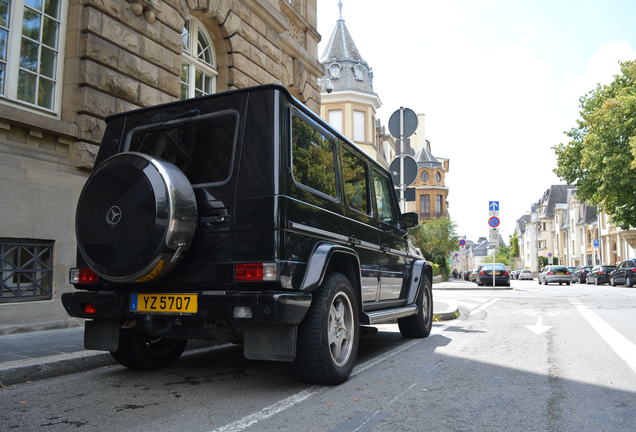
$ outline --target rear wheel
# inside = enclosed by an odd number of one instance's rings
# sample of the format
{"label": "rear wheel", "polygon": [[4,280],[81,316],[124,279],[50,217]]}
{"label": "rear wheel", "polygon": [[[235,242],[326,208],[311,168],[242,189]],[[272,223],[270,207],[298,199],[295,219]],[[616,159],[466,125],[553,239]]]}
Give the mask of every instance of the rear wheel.
{"label": "rear wheel", "polygon": [[625,280],[625,283],[626,287],[633,287],[633,283],[631,278],[629,277],[628,276]]}
{"label": "rear wheel", "polygon": [[598,277],[596,277],[595,280],[595,285],[600,285]]}
{"label": "rear wheel", "polygon": [[616,286],[616,283],[614,278],[610,278],[610,285],[614,287]]}
{"label": "rear wheel", "polygon": [[431,282],[428,276],[423,276],[421,288],[416,301],[418,314],[398,319],[398,324],[400,332],[405,338],[424,338],[429,336],[432,326],[433,304],[432,297]]}
{"label": "rear wheel", "polygon": [[171,366],[179,359],[185,348],[187,340],[175,339],[171,339],[163,337],[153,337],[144,332],[138,331],[131,329],[122,329],[120,333],[118,350],[110,353],[115,360],[128,368],[138,370],[155,370]]}
{"label": "rear wheel", "polygon": [[301,380],[309,383],[333,385],[344,382],[350,374],[357,356],[359,335],[359,318],[358,304],[350,281],[342,273],[332,273],[326,277],[322,285],[314,295],[311,306],[304,319],[298,328],[298,337],[297,354],[293,366],[294,374]]}

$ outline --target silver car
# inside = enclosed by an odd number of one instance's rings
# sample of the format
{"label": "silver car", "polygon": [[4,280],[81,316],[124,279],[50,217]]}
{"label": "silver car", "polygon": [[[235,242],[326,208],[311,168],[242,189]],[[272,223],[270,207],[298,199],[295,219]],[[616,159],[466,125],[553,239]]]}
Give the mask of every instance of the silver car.
{"label": "silver car", "polygon": [[571,274],[567,267],[563,266],[555,265],[549,265],[542,269],[538,276],[538,280],[539,284],[543,284],[547,285],[550,283],[554,283],[570,285],[571,281]]}
{"label": "silver car", "polygon": [[532,271],[528,270],[521,270],[518,276],[519,281],[520,280],[533,280],[533,276]]}

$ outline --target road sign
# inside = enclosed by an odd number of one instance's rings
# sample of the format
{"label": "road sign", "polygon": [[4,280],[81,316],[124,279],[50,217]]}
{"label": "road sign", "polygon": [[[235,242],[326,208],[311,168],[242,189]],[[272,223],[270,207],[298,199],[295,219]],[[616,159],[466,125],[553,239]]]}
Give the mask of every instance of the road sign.
{"label": "road sign", "polygon": [[499,226],[500,224],[500,219],[496,216],[491,216],[488,220],[488,224],[491,228],[495,228]]}
{"label": "road sign", "polygon": [[[404,177],[405,185],[409,185],[414,182],[417,176],[417,164],[414,158],[405,154],[404,159]],[[398,187],[400,186],[400,158],[396,157],[391,163],[389,169],[395,186]]]}
{"label": "road sign", "polygon": [[551,252],[547,254],[549,256],[547,257],[552,257],[553,255]]}
{"label": "road sign", "polygon": [[466,241],[464,239],[460,239],[459,241],[459,245],[461,246],[465,246],[466,245]]}
{"label": "road sign", "polygon": [[599,241],[598,239],[594,239],[593,242],[593,246],[595,247],[599,247]]}
{"label": "road sign", "polygon": [[499,201],[489,201],[489,211],[499,211]]}
{"label": "road sign", "polygon": [[499,245],[499,230],[496,228],[491,228],[489,232],[489,242],[491,246],[495,246]]}
{"label": "road sign", "polygon": [[[417,115],[409,108],[402,108],[403,112],[403,135],[406,137],[411,136],[415,131],[417,129],[418,123]],[[396,138],[400,138],[400,108],[391,115],[388,125],[389,129],[391,135]]]}

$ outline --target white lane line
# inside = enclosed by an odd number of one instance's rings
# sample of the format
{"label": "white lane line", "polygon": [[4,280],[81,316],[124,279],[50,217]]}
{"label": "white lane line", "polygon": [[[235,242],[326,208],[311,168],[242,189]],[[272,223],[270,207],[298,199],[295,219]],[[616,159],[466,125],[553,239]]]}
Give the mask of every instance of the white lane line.
{"label": "white lane line", "polygon": [[588,323],[605,341],[626,364],[636,373],[636,345],[617,331],[602,319],[595,313],[581,303],[578,299],[570,298],[569,300]]}
{"label": "white lane line", "polygon": [[469,316],[472,316],[484,310],[499,300],[501,298],[496,298],[484,304],[478,308],[470,312]]}
{"label": "white lane line", "polygon": [[[290,396],[249,415],[214,430],[211,432],[240,432],[257,423],[288,409],[297,404],[304,401],[323,390],[332,387],[320,386],[312,386],[312,387]],[[356,366],[349,377],[351,378],[376,365],[392,357],[422,341],[422,339],[416,339],[402,345],[394,350],[384,355]],[[449,325],[443,325],[442,327],[434,327],[435,333],[443,332],[451,326]]]}
{"label": "white lane line", "polygon": [[309,387],[310,388],[295,394],[287,398],[281,400],[254,413],[214,430],[214,432],[236,432],[241,431],[261,421],[271,417],[307,399],[324,389],[324,387],[316,386]]}

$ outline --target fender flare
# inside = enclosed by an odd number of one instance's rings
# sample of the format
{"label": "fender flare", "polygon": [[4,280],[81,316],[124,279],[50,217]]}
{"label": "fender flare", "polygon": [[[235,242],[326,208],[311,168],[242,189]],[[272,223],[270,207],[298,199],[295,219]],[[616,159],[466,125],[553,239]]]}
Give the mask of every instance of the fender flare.
{"label": "fender flare", "polygon": [[[300,287],[301,291],[314,292],[319,288],[323,281],[328,267],[332,257],[336,254],[345,254],[351,256],[355,261],[356,267],[353,274],[357,276],[355,283],[359,285],[361,280],[360,271],[360,262],[357,253],[351,248],[345,246],[323,242],[316,245],[313,250],[307,263],[307,268]],[[358,285],[357,289],[361,288]]]}
{"label": "fender flare", "polygon": [[430,274],[431,278],[432,283],[432,267],[431,263],[424,260],[419,259],[413,261],[411,267],[411,272],[410,279],[408,284],[407,297],[407,305],[414,304],[416,301],[421,285],[422,278]]}

